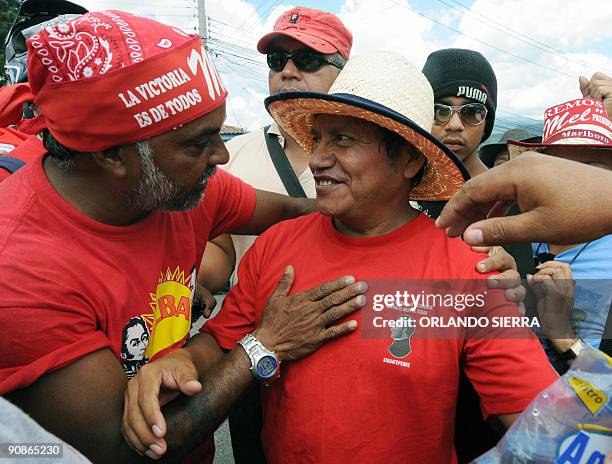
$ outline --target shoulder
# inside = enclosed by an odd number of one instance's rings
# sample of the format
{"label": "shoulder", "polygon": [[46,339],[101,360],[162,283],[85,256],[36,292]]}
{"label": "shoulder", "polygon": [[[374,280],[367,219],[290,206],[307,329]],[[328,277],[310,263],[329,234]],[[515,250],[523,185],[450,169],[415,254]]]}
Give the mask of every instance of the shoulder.
{"label": "shoulder", "polygon": [[594,248],[599,248],[608,252],[608,254],[612,255],[612,234],[610,234],[602,237],[592,242],[592,245],[594,245]]}
{"label": "shoulder", "polygon": [[255,239],[255,244],[259,243],[258,247],[265,246],[269,248],[284,247],[290,246],[294,243],[298,242],[306,244],[318,231],[322,230],[324,217],[320,212],[315,212],[302,216],[290,220],[282,221],[272,226]]}
{"label": "shoulder", "polygon": [[446,235],[445,231],[436,227],[433,219],[423,215],[422,219],[419,224],[419,242],[426,243],[429,250],[431,263],[436,263],[442,269],[446,268],[449,276],[469,278],[485,278],[486,276],[478,273],[475,269],[475,265],[482,259],[486,258],[486,254],[473,251],[471,247],[459,238],[451,238]]}
{"label": "shoulder", "polygon": [[0,256],[8,243],[15,243],[15,238],[16,232],[25,228],[32,227],[37,228],[37,224],[44,220],[44,213],[40,211],[41,202],[39,198],[40,193],[35,191],[27,181],[26,176],[27,172],[31,170],[31,166],[27,165],[21,169],[0,184]]}

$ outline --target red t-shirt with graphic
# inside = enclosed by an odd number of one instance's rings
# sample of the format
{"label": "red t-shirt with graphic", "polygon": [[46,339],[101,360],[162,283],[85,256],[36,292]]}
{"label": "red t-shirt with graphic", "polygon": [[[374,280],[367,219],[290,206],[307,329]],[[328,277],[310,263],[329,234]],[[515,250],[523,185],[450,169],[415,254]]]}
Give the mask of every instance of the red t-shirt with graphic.
{"label": "red t-shirt with graphic", "polygon": [[256,198],[254,189],[236,178],[220,170],[211,178],[200,206],[187,212],[155,212],[136,224],[125,226],[111,226],[97,222],[76,209],[60,196],[47,180],[40,157],[0,184],[0,279],[2,290],[0,301],[0,395],[29,386],[45,373],[61,368],[99,349],[110,348],[130,378],[145,362],[186,342],[191,325],[191,304],[196,283],[196,274],[207,240],[245,224],[253,214]]}
{"label": "red t-shirt with graphic", "polygon": [[[414,329],[412,335],[402,336],[402,329],[383,328],[373,335],[366,335],[366,326],[372,323],[365,309],[349,317],[359,320],[359,330],[329,343],[304,359],[281,365],[281,378],[263,390],[264,414],[263,442],[269,463],[444,463],[456,461],[453,445],[453,427],[459,375],[462,363],[467,374],[481,396],[484,415],[521,412],[536,395],[557,378],[537,339],[526,329],[519,329],[521,337],[496,339],[491,337],[470,338],[460,331],[461,336],[427,338],[419,335],[421,328]],[[295,280],[290,294],[302,291],[343,275],[352,275],[371,283],[367,296],[370,306],[374,282],[393,282],[396,286],[404,280],[423,282],[427,279],[466,279],[482,281],[486,277],[475,272],[475,264],[483,258],[458,239],[450,239],[423,214],[388,235],[366,238],[351,238],[336,231],[329,217],[314,213],[307,216],[277,224],[261,235],[243,259],[238,271],[238,282],[226,299],[220,313],[201,329],[212,334],[223,349],[230,349],[247,333],[254,329],[269,298],[288,264],[295,266]],[[493,291],[488,297],[488,315],[518,315],[515,307],[504,300],[502,291]],[[416,312],[401,317],[420,317]]]}

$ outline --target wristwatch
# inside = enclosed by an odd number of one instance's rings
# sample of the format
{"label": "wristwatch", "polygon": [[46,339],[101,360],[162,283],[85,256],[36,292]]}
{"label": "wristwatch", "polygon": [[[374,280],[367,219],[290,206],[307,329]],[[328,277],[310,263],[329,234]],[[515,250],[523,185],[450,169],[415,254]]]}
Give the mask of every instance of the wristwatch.
{"label": "wristwatch", "polygon": [[238,342],[245,350],[251,361],[251,372],[254,377],[261,381],[269,381],[278,377],[280,373],[280,361],[274,352],[266,349],[260,341],[251,334],[248,334]]}
{"label": "wristwatch", "polygon": [[572,344],[565,352],[561,353],[561,357],[566,361],[575,359],[581,354],[585,347],[585,344],[581,338],[577,338]]}

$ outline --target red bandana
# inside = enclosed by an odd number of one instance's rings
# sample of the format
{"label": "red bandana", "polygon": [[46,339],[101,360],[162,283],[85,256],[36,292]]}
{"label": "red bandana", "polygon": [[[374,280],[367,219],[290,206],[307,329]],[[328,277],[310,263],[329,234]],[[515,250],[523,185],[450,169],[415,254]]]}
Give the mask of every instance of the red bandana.
{"label": "red bandana", "polygon": [[88,13],[66,23],[44,29],[27,41],[28,51],[28,77],[41,116],[22,125],[23,130],[34,134],[46,127],[57,140],[70,149],[87,152],[97,151],[146,139],[166,132],[177,126],[193,121],[215,109],[225,101],[227,93],[199,37],[149,19],[123,12],[110,10],[96,13]]}

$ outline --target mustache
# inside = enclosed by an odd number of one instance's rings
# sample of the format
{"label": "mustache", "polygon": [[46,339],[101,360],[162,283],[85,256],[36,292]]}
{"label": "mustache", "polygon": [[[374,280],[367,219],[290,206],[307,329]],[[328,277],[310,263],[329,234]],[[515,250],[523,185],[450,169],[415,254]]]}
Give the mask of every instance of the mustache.
{"label": "mustache", "polygon": [[217,169],[215,165],[207,167],[207,168],[198,180],[197,185],[204,187],[208,184],[208,182],[212,176],[216,173],[216,169]]}

